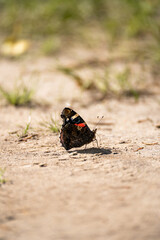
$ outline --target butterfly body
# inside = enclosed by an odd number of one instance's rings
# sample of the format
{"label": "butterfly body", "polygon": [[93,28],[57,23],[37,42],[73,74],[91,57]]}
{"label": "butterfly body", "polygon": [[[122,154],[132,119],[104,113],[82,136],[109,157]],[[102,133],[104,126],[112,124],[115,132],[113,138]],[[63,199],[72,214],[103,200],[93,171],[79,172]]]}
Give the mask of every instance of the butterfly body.
{"label": "butterfly body", "polygon": [[83,119],[73,110],[69,108],[64,108],[61,114],[61,118],[63,119],[63,122],[60,134],[60,141],[63,147],[67,150],[68,150],[75,147],[80,147],[91,142],[95,139],[96,129],[92,131],[90,129]]}

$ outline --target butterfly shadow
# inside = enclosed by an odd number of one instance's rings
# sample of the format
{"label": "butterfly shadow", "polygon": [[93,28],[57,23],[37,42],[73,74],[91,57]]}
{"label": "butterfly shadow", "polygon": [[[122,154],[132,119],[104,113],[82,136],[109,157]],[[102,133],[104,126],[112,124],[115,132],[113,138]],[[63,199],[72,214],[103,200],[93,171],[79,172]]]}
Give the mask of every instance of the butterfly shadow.
{"label": "butterfly shadow", "polygon": [[70,151],[67,152],[71,153],[76,152],[82,154],[94,154],[107,155],[112,153],[111,149],[107,148],[109,149],[101,148],[91,147],[93,148],[82,149]]}

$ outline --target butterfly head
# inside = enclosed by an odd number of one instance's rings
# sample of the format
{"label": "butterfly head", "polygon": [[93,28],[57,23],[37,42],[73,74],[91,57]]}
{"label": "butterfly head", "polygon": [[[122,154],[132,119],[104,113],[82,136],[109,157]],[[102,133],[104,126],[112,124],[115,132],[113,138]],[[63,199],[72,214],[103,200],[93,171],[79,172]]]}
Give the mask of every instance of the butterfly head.
{"label": "butterfly head", "polygon": [[74,116],[76,113],[76,112],[69,108],[64,108],[61,114],[61,118],[63,119],[63,124],[66,124],[68,121],[69,123],[69,121],[73,115]]}
{"label": "butterfly head", "polygon": [[68,118],[72,117],[75,113],[76,112],[69,108],[64,108],[61,114],[61,118],[64,119],[64,118]]}

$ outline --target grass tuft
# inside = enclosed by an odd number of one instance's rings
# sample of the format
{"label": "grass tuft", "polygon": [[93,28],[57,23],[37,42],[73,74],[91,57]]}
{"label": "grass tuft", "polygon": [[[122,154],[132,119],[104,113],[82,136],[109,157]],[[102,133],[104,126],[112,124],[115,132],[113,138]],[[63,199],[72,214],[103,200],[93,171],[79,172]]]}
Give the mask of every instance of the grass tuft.
{"label": "grass tuft", "polygon": [[58,69],[63,73],[69,77],[74,81],[75,81],[78,86],[83,90],[88,90],[94,94],[95,90],[98,94],[99,92],[102,97],[103,98],[111,95],[116,97],[117,96],[124,96],[133,97],[137,101],[139,98],[140,92],[137,91],[134,85],[131,81],[132,72],[129,68],[125,68],[124,70],[117,73],[114,73],[114,71],[109,69],[103,69],[102,73],[100,74],[93,75],[93,77],[87,80],[81,77],[74,69],[67,67],[59,67]]}
{"label": "grass tuft", "polygon": [[28,120],[24,128],[23,129],[21,134],[17,134],[17,135],[19,138],[20,139],[21,139],[28,136],[28,132],[30,128],[31,120],[31,115],[30,117],[29,115]]}
{"label": "grass tuft", "polygon": [[52,132],[55,133],[59,133],[60,131],[60,125],[57,121],[55,117],[51,116],[49,121],[45,121],[41,123],[41,125],[48,129]]}
{"label": "grass tuft", "polygon": [[8,103],[15,106],[23,106],[28,104],[31,103],[34,92],[33,89],[29,89],[27,86],[23,85],[19,86],[21,87],[16,87],[12,90],[9,91],[5,90],[1,85],[0,88],[0,92]]}
{"label": "grass tuft", "polygon": [[72,68],[66,67],[59,67],[58,70],[66,75],[66,76],[71,77],[82,90],[90,90],[95,88],[94,83],[92,80],[88,80],[84,79],[77,74]]}
{"label": "grass tuft", "polygon": [[28,121],[26,124],[26,125],[23,131],[23,135],[26,135],[27,134],[30,127],[31,121],[31,116],[29,116]]}
{"label": "grass tuft", "polygon": [[121,93],[127,96],[129,96],[134,97],[135,101],[138,101],[139,97],[139,93],[138,92],[133,86],[130,79],[131,73],[130,69],[128,68],[127,68],[122,72],[117,74],[117,78],[118,84],[120,88]]}

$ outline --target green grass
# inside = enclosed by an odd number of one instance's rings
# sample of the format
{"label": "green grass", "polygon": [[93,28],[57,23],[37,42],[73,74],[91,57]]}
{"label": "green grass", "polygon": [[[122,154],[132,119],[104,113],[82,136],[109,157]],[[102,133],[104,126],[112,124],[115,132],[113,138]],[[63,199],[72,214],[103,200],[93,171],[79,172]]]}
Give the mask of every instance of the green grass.
{"label": "green grass", "polygon": [[3,97],[6,101],[8,103],[15,106],[22,106],[27,105],[31,103],[34,92],[33,89],[30,89],[26,86],[22,84],[20,85],[22,86],[16,87],[15,88],[11,90],[8,90],[4,89],[1,85],[0,88],[0,92]]}
{"label": "green grass", "polygon": [[31,121],[31,117],[29,116],[28,122],[26,124],[26,126],[25,126],[22,134],[25,135],[27,135],[28,131],[30,127]]}
{"label": "green grass", "polygon": [[55,37],[50,37],[45,40],[44,41],[41,47],[41,50],[44,55],[48,55],[48,56],[53,54],[57,52],[59,50],[61,43],[60,44],[60,39]]}
{"label": "green grass", "polygon": [[60,131],[60,125],[56,119],[57,118],[55,118],[52,116],[51,116],[49,121],[45,121],[41,122],[41,125],[48,129],[53,133],[59,133]]}
{"label": "green grass", "polygon": [[6,33],[8,35],[12,34],[12,36],[22,35],[29,36],[40,36],[45,37],[51,35],[72,35],[79,34],[81,29],[93,26],[97,26],[107,33],[112,39],[116,39],[118,36],[118,42],[121,37],[130,38],[135,37],[137,38],[150,36],[159,41],[159,37],[160,17],[159,13],[160,7],[159,0],[148,0],[144,1],[126,0],[97,0],[83,0],[79,1],[75,0],[48,0],[44,1],[40,0],[34,0],[30,1],[26,0],[21,1],[17,0],[0,0],[0,10],[1,18],[0,27],[2,34]]}
{"label": "green grass", "polygon": [[82,89],[87,90],[94,88],[94,84],[93,81],[88,79],[88,80],[81,78],[80,75],[77,74],[76,71],[75,72],[72,68],[62,67],[58,67],[58,70],[74,80],[78,86]]}
{"label": "green grass", "polygon": [[27,123],[25,125],[22,130],[21,134],[17,133],[17,135],[19,138],[20,139],[24,138],[24,137],[28,136],[29,128],[30,130],[31,120],[31,116],[29,116],[28,119]]}
{"label": "green grass", "polygon": [[140,92],[131,81],[131,77],[132,73],[130,69],[126,68],[122,71],[116,73],[112,70],[108,68],[104,68],[101,74],[93,74],[93,76],[89,79],[82,78],[78,72],[72,68],[64,67],[58,67],[59,71],[66,75],[74,81],[81,90],[91,91],[92,92],[93,90],[93,95],[96,92],[100,93],[103,99],[104,98],[111,95],[116,97],[117,96],[122,96],[133,97],[137,102],[138,98],[139,100]]}
{"label": "green grass", "polygon": [[130,69],[126,68],[125,70],[120,73],[117,74],[117,81],[119,86],[122,93],[123,94],[127,95],[128,96],[134,97],[135,100],[138,101],[140,95],[139,93],[133,85],[130,80],[131,74],[131,73]]}
{"label": "green grass", "polygon": [[5,172],[5,169],[0,168],[0,185],[5,184],[7,180],[6,180],[4,176]]}

